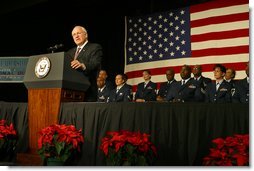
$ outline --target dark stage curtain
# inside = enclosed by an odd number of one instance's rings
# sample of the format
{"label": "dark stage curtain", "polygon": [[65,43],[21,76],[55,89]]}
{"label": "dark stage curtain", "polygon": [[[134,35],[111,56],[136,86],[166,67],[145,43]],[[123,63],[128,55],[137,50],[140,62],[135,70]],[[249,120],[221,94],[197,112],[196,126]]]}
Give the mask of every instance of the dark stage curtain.
{"label": "dark stage curtain", "polygon": [[16,151],[19,152],[26,152],[26,151],[28,148],[28,122],[27,117],[28,119],[27,112],[27,103],[16,103],[4,102],[0,102],[0,120],[4,119],[6,120],[8,124],[13,123],[15,128],[17,131],[18,139]]}
{"label": "dark stage curtain", "polygon": [[[217,104],[195,103],[162,103],[158,102],[136,103],[76,103],[62,103],[59,116],[59,123],[63,124],[74,124],[78,129],[82,128],[85,139],[79,159],[74,161],[73,165],[91,166],[98,165],[105,165],[104,157],[102,152],[99,148],[102,139],[105,135],[107,131],[114,131],[122,129],[133,131],[139,131],[151,134],[151,141],[156,145],[158,152],[158,157],[154,165],[182,166],[195,165],[201,165],[202,158],[209,153],[209,149],[211,144],[211,140],[218,137],[223,137],[230,136],[237,133],[242,134],[249,133],[249,104]],[[5,119],[9,122],[13,122],[18,132],[19,140],[17,150],[19,152],[25,152],[28,148],[28,136],[27,103],[12,103],[0,102],[0,119]]]}
{"label": "dark stage curtain", "polygon": [[169,165],[173,166],[194,165],[201,165],[202,158],[209,153],[209,148],[211,144],[211,140],[218,137],[223,137],[230,136],[236,133],[241,134],[249,132],[249,109],[247,104],[217,104],[195,103],[169,103],[150,102],[146,103],[62,103],[61,110],[59,117],[59,123],[74,124],[78,129],[82,128],[85,138],[85,142],[82,148],[82,153],[76,165],[105,165],[104,157],[102,152],[99,148],[102,139],[105,135],[107,131],[113,131],[123,129],[133,131],[139,131],[151,134],[151,141],[156,145],[158,152],[158,157],[155,165]]}

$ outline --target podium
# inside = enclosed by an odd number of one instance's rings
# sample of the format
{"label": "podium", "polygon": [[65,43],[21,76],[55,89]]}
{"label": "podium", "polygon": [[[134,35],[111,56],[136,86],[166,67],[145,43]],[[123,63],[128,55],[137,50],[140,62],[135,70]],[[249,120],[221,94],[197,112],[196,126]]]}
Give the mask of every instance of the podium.
{"label": "podium", "polygon": [[[29,150],[27,154],[17,154],[17,162],[23,165],[41,165],[41,161],[39,161],[39,156],[37,153],[37,144],[39,136],[38,132],[42,129],[52,124],[58,123],[58,116],[60,108],[61,102],[67,102],[84,101],[85,91],[89,88],[90,84],[89,80],[82,72],[71,68],[70,63],[72,59],[65,57],[65,52],[61,52],[57,53],[45,54],[40,55],[30,56],[27,66],[26,71],[24,78],[24,83],[28,91],[28,113],[29,135]],[[21,161],[23,160],[29,160],[27,161]]]}

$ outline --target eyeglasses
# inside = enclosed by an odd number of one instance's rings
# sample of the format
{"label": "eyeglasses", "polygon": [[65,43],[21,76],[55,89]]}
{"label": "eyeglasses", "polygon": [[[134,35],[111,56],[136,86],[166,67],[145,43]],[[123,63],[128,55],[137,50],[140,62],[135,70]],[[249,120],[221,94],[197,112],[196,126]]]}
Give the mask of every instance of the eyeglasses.
{"label": "eyeglasses", "polygon": [[78,35],[79,36],[84,33],[86,32],[76,32],[78,33],[74,33],[73,32],[72,37],[74,37]]}

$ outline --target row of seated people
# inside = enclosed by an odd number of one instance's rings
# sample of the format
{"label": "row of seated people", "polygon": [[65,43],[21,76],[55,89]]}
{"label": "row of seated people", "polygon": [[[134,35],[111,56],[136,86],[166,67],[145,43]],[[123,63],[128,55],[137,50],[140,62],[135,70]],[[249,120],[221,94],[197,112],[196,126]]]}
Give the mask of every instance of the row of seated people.
{"label": "row of seated people", "polygon": [[[226,69],[222,64],[216,64],[213,70],[215,81],[213,81],[209,78],[202,76],[202,67],[199,65],[195,65],[191,70],[191,67],[187,65],[182,66],[180,73],[182,80],[177,82],[174,77],[175,73],[173,69],[167,69],[166,74],[167,82],[162,83],[157,93],[157,84],[151,81],[151,75],[149,70],[143,71],[143,76],[144,82],[138,84],[136,93],[133,96],[132,90],[132,86],[126,83],[127,79],[126,74],[119,74],[115,77],[115,81],[116,87],[115,87],[107,80],[105,76],[106,70],[104,74],[99,74],[97,79],[98,93],[98,102],[113,102],[134,101],[138,102],[153,101],[185,102],[200,102],[223,103],[237,102],[238,103],[249,103],[249,65],[247,64],[245,69],[247,77],[241,80],[235,81],[234,79],[235,75],[235,71],[230,68]],[[191,78],[191,72],[195,76]]]}

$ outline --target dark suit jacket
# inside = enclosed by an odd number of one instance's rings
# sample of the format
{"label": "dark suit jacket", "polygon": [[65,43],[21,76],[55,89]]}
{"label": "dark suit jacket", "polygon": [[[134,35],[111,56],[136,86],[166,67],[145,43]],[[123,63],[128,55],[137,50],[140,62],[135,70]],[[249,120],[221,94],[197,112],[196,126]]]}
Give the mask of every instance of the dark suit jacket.
{"label": "dark suit jacket", "polygon": [[239,81],[235,83],[235,92],[233,93],[233,97],[232,101],[234,102],[243,103],[249,103],[249,83],[247,82],[247,78],[240,80]]}
{"label": "dark suit jacket", "polygon": [[135,96],[135,100],[138,99],[144,99],[146,101],[156,101],[156,96],[157,96],[156,94],[157,84],[151,81],[149,81],[147,85],[146,86],[145,88],[144,86],[144,82],[138,84],[137,89],[136,95]]}
{"label": "dark suit jacket", "polygon": [[168,93],[166,97],[166,100],[169,101],[190,102],[200,102],[203,100],[203,96],[201,92],[201,89],[197,83],[193,78],[189,78],[191,79],[186,83],[183,86],[181,81],[174,82],[171,86],[172,86],[170,91]]}
{"label": "dark suit jacket", "polygon": [[227,82],[224,79],[217,91],[216,90],[216,84],[217,83],[213,82],[207,85],[205,96],[206,96],[205,101],[206,102],[216,103],[220,103],[231,102],[231,85]]}
{"label": "dark suit jacket", "polygon": [[111,89],[110,95],[108,99],[108,102],[126,102],[131,101],[131,92],[129,86],[126,84],[124,84],[118,92],[116,92],[117,90],[116,88],[112,90]]}
{"label": "dark suit jacket", "polygon": [[[77,58],[78,61],[85,64],[86,68],[83,72],[85,76],[87,76],[91,84],[91,85],[88,89],[85,94],[85,101],[96,101],[97,99],[97,89],[96,78],[101,67],[102,55],[103,55],[102,48],[99,44],[91,43],[88,42],[83,48],[79,54]],[[71,49],[66,53],[66,56],[72,59],[73,59],[76,51],[76,47]]]}
{"label": "dark suit jacket", "polygon": [[158,95],[163,98],[166,98],[167,92],[170,91],[171,85],[175,82],[177,81],[175,80],[174,80],[170,83],[167,82],[169,81],[161,83],[160,88],[158,92]]}

